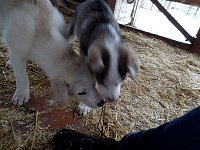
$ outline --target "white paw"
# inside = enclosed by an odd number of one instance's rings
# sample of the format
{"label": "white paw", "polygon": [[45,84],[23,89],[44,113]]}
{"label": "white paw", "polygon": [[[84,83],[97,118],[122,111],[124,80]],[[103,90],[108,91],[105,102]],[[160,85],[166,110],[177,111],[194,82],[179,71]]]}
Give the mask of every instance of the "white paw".
{"label": "white paw", "polygon": [[82,103],[80,103],[78,107],[78,114],[82,116],[84,116],[91,111],[91,108],[86,105]]}
{"label": "white paw", "polygon": [[27,92],[23,92],[21,93],[16,91],[13,97],[12,98],[11,102],[15,105],[21,106],[22,105],[28,102],[29,98],[29,93]]}
{"label": "white paw", "polygon": [[6,63],[5,67],[8,69],[12,67],[11,62],[11,60],[8,60]]}

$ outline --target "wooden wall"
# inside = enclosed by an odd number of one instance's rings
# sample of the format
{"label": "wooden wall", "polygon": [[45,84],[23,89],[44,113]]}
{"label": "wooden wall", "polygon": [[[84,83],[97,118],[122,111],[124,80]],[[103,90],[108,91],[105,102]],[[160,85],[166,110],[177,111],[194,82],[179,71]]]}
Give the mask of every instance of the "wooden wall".
{"label": "wooden wall", "polygon": [[200,0],[167,0],[169,1],[180,2],[178,3],[188,4],[196,6],[200,6]]}

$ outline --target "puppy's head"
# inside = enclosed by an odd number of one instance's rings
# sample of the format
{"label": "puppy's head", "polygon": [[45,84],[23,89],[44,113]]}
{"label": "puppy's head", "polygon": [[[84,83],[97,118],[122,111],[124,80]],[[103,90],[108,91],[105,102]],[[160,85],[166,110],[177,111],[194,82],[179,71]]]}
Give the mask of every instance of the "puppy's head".
{"label": "puppy's head", "polygon": [[117,100],[120,94],[121,84],[122,82],[126,77],[128,75],[134,80],[135,80],[137,73],[139,69],[139,64],[138,59],[131,45],[126,43],[126,44],[122,43],[121,45],[117,46],[107,46],[107,48],[99,46],[94,46],[89,49],[87,59],[87,63],[97,82],[97,88],[100,93],[104,98],[110,100],[108,101],[113,101]]}
{"label": "puppy's head", "polygon": [[51,90],[55,99],[57,103],[64,105],[66,105],[67,100],[68,96],[74,96],[83,103],[87,105],[92,108],[95,108],[103,106],[104,102],[104,100],[100,94],[95,87],[95,81],[88,68],[86,64],[85,58],[77,56],[76,60],[73,60],[72,66],[73,64],[73,70],[68,70],[68,72],[71,72],[69,76],[69,73],[61,79],[52,80],[50,83],[51,83]]}
{"label": "puppy's head", "polygon": [[95,87],[95,83],[90,84],[91,82],[92,81],[87,79],[83,76],[80,78],[82,78],[80,82],[80,79],[70,91],[75,96],[83,103],[90,107],[91,108],[95,108],[103,106],[104,102],[104,100]]}

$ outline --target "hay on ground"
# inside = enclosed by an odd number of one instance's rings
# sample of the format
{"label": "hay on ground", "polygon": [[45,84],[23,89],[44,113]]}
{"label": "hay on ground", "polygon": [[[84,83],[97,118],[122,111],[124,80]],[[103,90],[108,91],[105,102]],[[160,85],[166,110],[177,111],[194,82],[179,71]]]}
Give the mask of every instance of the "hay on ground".
{"label": "hay on ground", "polygon": [[[127,30],[122,30],[123,38],[129,43],[133,44],[141,62],[141,68],[137,78],[137,83],[128,78],[123,82],[120,99],[117,103],[107,104],[102,108],[94,110],[85,117],[81,118],[81,120],[91,133],[98,137],[103,136],[119,139],[132,130],[134,132],[151,128],[162,124],[184,114],[193,108],[200,105],[200,67],[199,54],[195,54],[170,46],[164,42],[153,38],[147,37],[139,33],[135,33]],[[23,108],[15,107],[8,103],[2,100],[0,100],[0,149],[44,149],[51,149],[48,143],[49,139],[51,139],[53,133],[40,126],[40,113],[33,111],[30,112]],[[8,57],[5,46],[1,43],[0,50],[0,98],[7,96],[10,98],[15,90],[15,80],[13,76],[12,69],[7,69],[4,67]],[[38,67],[30,62],[27,68],[31,83],[31,95],[49,95],[49,85],[46,77]],[[30,130],[26,131],[18,131],[14,125],[13,127],[14,122],[20,122],[20,120],[34,120],[38,120],[30,124],[26,124]],[[74,49],[79,50],[77,41],[73,43]]]}

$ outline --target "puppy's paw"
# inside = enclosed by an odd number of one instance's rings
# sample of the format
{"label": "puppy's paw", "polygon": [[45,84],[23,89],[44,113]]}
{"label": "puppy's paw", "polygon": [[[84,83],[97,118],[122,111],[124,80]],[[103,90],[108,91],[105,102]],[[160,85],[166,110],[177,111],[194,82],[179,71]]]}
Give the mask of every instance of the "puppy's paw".
{"label": "puppy's paw", "polygon": [[12,98],[11,102],[15,105],[21,106],[22,105],[28,102],[29,98],[29,92],[23,92],[21,93],[16,91],[13,97]]}
{"label": "puppy's paw", "polygon": [[82,103],[80,103],[78,107],[78,110],[77,111],[79,115],[84,116],[91,111],[91,108],[86,105]]}
{"label": "puppy's paw", "polygon": [[11,62],[11,60],[8,60],[6,63],[5,68],[10,69],[12,67]]}

